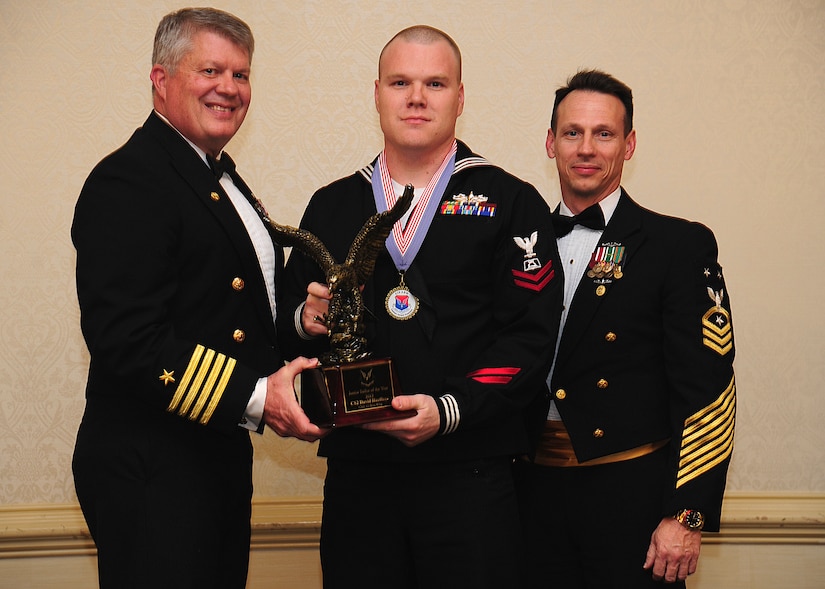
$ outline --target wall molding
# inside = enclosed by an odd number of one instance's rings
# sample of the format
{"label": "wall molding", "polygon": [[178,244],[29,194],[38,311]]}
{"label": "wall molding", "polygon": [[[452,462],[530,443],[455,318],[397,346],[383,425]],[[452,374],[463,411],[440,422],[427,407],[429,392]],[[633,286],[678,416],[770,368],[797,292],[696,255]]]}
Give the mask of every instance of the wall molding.
{"label": "wall molding", "polygon": [[825,544],[825,494],[777,493],[729,493],[724,497],[720,533],[703,535],[703,543],[732,544]]}
{"label": "wall molding", "polygon": [[[95,547],[78,504],[19,504],[15,505],[0,505],[0,559],[9,558],[86,555],[95,554]],[[317,547],[319,543],[322,502],[322,497],[296,497],[292,498],[266,498],[253,500],[251,549],[268,549]]]}
{"label": "wall molding", "polygon": [[[825,544],[825,494],[729,493],[725,499],[720,533],[704,535],[703,542],[710,544]],[[78,504],[21,504],[0,506],[0,559],[55,556],[88,555],[96,552]],[[258,550],[318,547],[322,504],[322,497],[294,497],[290,498],[261,498],[253,501],[251,549]]]}
{"label": "wall molding", "polygon": [[317,547],[319,543],[321,525],[322,497],[304,497],[300,498],[270,498],[253,500],[251,549]]}

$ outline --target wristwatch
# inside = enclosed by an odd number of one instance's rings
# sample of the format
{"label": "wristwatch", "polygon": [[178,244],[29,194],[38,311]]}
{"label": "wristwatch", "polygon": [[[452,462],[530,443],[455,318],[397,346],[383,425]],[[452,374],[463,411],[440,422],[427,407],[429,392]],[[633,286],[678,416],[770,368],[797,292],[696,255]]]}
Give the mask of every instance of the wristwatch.
{"label": "wristwatch", "polygon": [[689,530],[694,531],[699,531],[703,528],[705,521],[704,515],[699,510],[686,509],[682,509],[675,514],[674,518]]}

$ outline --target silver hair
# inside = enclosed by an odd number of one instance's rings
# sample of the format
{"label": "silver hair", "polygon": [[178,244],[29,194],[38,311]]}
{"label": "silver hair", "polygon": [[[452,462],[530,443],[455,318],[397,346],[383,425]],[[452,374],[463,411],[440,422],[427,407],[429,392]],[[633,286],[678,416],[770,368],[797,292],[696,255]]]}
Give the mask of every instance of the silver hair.
{"label": "silver hair", "polygon": [[215,8],[185,8],[168,14],[160,21],[155,35],[152,62],[164,66],[170,73],[174,74],[183,57],[192,49],[194,35],[202,31],[208,31],[224,37],[246,51],[251,62],[254,49],[254,39],[250,28],[244,21],[229,13]]}

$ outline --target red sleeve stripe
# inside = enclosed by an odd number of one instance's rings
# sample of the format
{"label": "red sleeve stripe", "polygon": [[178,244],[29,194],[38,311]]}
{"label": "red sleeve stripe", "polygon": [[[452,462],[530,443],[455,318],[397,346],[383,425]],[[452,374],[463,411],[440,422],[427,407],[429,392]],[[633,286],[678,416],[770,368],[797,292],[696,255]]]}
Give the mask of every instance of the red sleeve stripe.
{"label": "red sleeve stripe", "polygon": [[467,375],[468,378],[472,378],[478,382],[485,384],[508,384],[512,379],[516,375],[522,370],[517,367],[497,367],[495,368],[483,368],[472,372]]}
{"label": "red sleeve stripe", "polygon": [[490,376],[488,377],[471,377],[475,380],[483,384],[509,384],[513,377],[497,376]]}

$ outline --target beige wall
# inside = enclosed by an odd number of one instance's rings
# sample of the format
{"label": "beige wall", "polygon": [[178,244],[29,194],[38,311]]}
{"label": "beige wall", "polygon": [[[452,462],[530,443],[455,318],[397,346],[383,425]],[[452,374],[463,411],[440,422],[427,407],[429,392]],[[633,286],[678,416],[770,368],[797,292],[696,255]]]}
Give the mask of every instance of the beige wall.
{"label": "beige wall", "polygon": [[[430,23],[451,33],[463,49],[467,103],[458,132],[476,151],[535,184],[551,204],[559,201],[556,172],[543,147],[553,90],[579,67],[601,67],[627,82],[635,92],[638,150],[626,170],[624,185],[637,200],[655,209],[705,222],[716,231],[732,301],[737,342],[738,424],[728,490],[733,492],[825,494],[825,394],[825,315],[818,303],[825,286],[823,238],[817,228],[825,218],[825,4],[821,0],[539,1],[372,2],[349,0],[236,0],[216,4],[243,17],[258,38],[253,71],[254,100],[245,125],[228,148],[248,182],[279,221],[296,224],[312,190],[365,164],[382,146],[371,96],[378,52],[390,35],[408,24]],[[92,165],[123,142],[148,114],[151,41],[159,17],[180,4],[166,0],[0,0],[0,342],[0,504],[70,504],[75,502],[69,462],[81,410],[88,356],[79,331],[69,227],[75,199]],[[319,496],[324,468],[312,446],[278,438],[270,432],[255,441],[257,498]]]}

